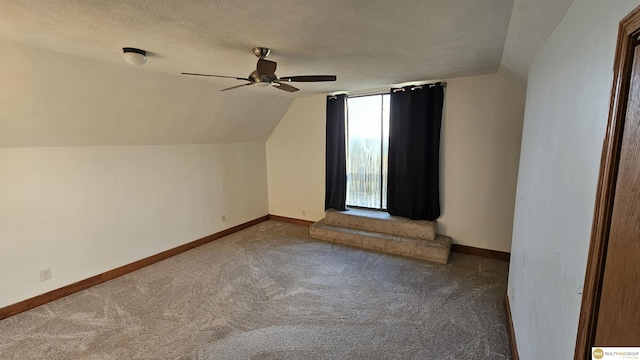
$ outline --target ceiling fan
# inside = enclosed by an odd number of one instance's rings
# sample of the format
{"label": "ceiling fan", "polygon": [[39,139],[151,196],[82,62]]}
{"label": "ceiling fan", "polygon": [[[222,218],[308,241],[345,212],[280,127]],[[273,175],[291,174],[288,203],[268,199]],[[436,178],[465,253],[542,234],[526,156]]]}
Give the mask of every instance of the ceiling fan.
{"label": "ceiling fan", "polygon": [[264,59],[270,54],[270,49],[261,47],[255,47],[252,51],[258,58],[256,70],[250,73],[247,78],[228,76],[207,74],[191,73],[180,73],[183,75],[206,76],[210,77],[229,78],[246,81],[247,83],[223,89],[220,91],[224,91],[256,84],[261,84],[266,86],[270,85],[284,91],[291,92],[299,91],[299,89],[286,83],[289,82],[320,82],[335,81],[337,77],[334,75],[313,75],[291,76],[278,78],[275,73],[278,63]]}

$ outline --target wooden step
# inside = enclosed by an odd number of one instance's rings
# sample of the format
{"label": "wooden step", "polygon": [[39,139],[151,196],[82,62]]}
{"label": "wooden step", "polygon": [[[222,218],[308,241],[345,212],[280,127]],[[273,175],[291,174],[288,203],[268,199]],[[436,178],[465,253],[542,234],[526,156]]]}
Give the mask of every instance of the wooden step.
{"label": "wooden step", "polygon": [[436,237],[436,221],[414,220],[402,217],[392,216],[385,212],[372,210],[350,208],[346,211],[339,211],[330,209],[325,212],[325,223],[329,225],[357,229],[386,234],[427,240],[434,240]]}
{"label": "wooden step", "polygon": [[310,226],[310,236],[315,239],[327,241],[403,256],[445,264],[448,262],[451,243],[451,238],[447,236],[436,236],[433,240],[411,237],[404,237],[395,235],[332,225],[322,220]]}

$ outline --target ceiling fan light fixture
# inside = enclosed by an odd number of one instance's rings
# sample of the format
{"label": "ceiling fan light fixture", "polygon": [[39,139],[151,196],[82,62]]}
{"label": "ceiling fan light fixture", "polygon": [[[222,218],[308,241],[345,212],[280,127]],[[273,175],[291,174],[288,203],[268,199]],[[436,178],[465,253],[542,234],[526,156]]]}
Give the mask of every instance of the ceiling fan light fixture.
{"label": "ceiling fan light fixture", "polygon": [[125,61],[132,65],[138,66],[146,63],[147,61],[146,55],[146,51],[140,49],[128,47],[123,47],[123,57]]}

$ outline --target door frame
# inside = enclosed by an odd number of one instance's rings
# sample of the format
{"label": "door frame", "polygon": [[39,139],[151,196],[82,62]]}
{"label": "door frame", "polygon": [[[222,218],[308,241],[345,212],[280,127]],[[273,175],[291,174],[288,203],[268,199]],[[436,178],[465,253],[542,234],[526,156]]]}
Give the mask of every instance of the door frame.
{"label": "door frame", "polygon": [[614,64],[614,74],[609,113],[600,166],[591,236],[583,292],[574,356],[575,360],[591,359],[591,350],[595,337],[597,325],[598,313],[604,273],[615,191],[620,153],[627,105],[627,100],[635,46],[638,42],[637,38],[640,33],[640,5],[620,21]]}

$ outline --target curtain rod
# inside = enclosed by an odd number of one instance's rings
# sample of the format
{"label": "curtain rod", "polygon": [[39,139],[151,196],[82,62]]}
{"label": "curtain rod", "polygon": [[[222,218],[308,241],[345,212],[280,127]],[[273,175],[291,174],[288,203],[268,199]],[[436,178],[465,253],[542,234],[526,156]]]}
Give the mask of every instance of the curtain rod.
{"label": "curtain rod", "polygon": [[380,92],[363,94],[353,95],[347,96],[350,98],[354,98],[370,96],[381,95],[387,95],[391,92],[389,91],[385,91],[387,92]]}
{"label": "curtain rod", "polygon": [[329,100],[337,99],[337,96],[344,95],[348,96],[349,98],[353,98],[369,96],[381,95],[388,94],[391,92],[405,91],[405,88],[411,86],[411,90],[421,89],[425,86],[434,86],[440,84],[443,88],[447,88],[447,82],[438,82],[434,83],[430,83],[417,85],[409,85],[404,87],[398,88],[391,88],[389,92],[382,92],[367,94],[351,95],[351,96],[345,93],[343,94],[329,95],[328,98]]}
{"label": "curtain rod", "polygon": [[331,100],[337,99],[337,96],[348,95],[346,94],[338,94],[336,95],[330,95],[329,94],[328,99]]}
{"label": "curtain rod", "polygon": [[407,89],[406,88],[410,87],[410,90],[421,89],[425,86],[429,86],[430,87],[438,85],[439,84],[444,88],[448,87],[446,82],[437,82],[435,83],[424,84],[418,85],[409,85],[404,87],[392,89],[393,92],[405,91]]}

